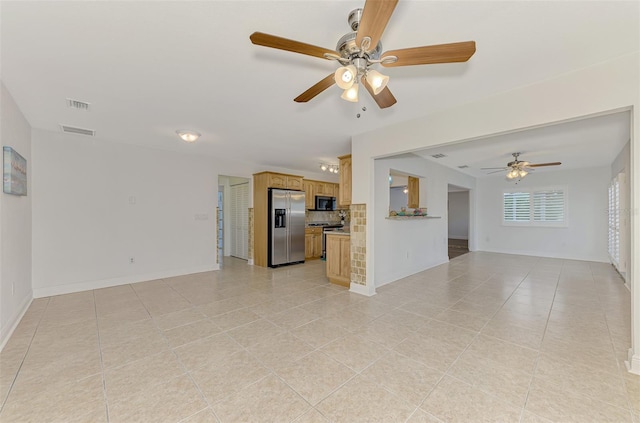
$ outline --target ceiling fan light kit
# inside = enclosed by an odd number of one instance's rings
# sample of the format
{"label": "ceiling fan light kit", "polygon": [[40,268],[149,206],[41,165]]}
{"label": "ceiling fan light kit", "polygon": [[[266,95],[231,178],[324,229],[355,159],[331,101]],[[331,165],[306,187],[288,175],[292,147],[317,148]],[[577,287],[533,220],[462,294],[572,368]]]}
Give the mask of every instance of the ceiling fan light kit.
{"label": "ceiling fan light kit", "polygon": [[387,86],[389,80],[388,76],[382,74],[375,70],[369,70],[367,73],[366,78],[369,83],[373,89],[374,94],[377,95]]}
{"label": "ceiling fan light kit", "polygon": [[345,90],[350,88],[354,83],[356,79],[357,75],[357,69],[353,64],[348,66],[344,66],[337,69],[334,75],[335,81],[339,88]]}
{"label": "ceiling fan light kit", "polygon": [[394,50],[383,53],[380,39],[399,0],[366,0],[364,8],[351,11],[348,17],[348,23],[352,30],[338,40],[336,51],[260,32],[253,33],[249,38],[253,44],[336,61],[342,65],[333,74],[326,77],[295,98],[295,102],[307,102],[334,84],[343,90],[342,99],[354,102],[358,102],[358,86],[361,82],[381,109],[394,105],[397,101],[387,86],[389,78],[371,67],[378,64],[385,67],[461,62],[467,61],[475,52],[475,42],[471,41]]}
{"label": "ceiling fan light kit", "polygon": [[358,102],[358,97],[359,85],[356,81],[356,83],[352,84],[350,88],[344,90],[343,95],[342,93],[341,98],[347,101],[354,102]]}
{"label": "ceiling fan light kit", "polygon": [[519,180],[523,178],[538,167],[556,166],[561,165],[561,162],[554,162],[534,164],[527,161],[521,161],[517,158],[522,154],[518,152],[516,153],[512,153],[514,160],[508,163],[506,167],[500,168],[480,168],[483,170],[493,170],[487,174],[491,174],[507,170],[506,178],[510,180],[517,179]]}

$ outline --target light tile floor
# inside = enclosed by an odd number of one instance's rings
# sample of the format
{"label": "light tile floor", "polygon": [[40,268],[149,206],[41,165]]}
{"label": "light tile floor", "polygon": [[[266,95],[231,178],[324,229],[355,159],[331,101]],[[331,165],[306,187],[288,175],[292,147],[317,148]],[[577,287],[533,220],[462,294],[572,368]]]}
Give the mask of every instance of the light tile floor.
{"label": "light tile floor", "polygon": [[326,282],[322,261],[272,270],[249,266],[242,260],[224,259],[223,270],[34,300],[0,357],[0,422],[10,422],[480,422],[640,422],[640,377],[627,373],[622,362],[630,345],[630,294],[612,268],[607,264],[472,252],[456,258],[448,263],[380,288],[377,295],[368,299]]}

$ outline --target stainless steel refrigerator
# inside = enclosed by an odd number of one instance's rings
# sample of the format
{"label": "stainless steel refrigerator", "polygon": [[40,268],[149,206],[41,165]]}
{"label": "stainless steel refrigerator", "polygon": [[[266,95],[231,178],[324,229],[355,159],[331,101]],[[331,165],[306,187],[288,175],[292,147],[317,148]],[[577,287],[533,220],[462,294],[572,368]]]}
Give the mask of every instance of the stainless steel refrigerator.
{"label": "stainless steel refrigerator", "polygon": [[276,267],[282,265],[304,262],[305,256],[305,193],[301,191],[269,188],[269,234],[268,267]]}

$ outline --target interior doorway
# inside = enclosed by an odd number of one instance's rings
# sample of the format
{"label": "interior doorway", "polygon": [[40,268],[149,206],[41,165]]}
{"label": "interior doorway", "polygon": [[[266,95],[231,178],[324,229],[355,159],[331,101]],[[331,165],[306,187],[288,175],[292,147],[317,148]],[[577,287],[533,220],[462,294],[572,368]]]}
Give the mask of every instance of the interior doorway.
{"label": "interior doorway", "polygon": [[469,252],[469,234],[470,212],[469,189],[449,184],[448,189],[448,254],[450,259],[460,256]]}
{"label": "interior doorway", "polygon": [[218,231],[218,237],[222,236],[222,240],[218,239],[218,245],[222,247],[221,259],[225,256],[229,256],[239,258],[244,260],[248,260],[249,218],[249,195],[250,187],[248,178],[220,175],[218,183],[219,185],[219,198],[222,197],[221,230]]}

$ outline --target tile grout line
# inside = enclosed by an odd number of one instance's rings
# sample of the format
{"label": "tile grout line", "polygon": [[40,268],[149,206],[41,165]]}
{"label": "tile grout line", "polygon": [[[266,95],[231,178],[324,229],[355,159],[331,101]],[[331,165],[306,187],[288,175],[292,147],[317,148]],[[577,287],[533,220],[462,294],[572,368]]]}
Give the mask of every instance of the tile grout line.
{"label": "tile grout line", "polygon": [[32,344],[39,329],[45,313],[48,308],[50,303],[51,297],[47,297],[47,303],[40,316],[38,322],[29,342],[29,343],[23,356],[12,380],[9,388],[0,408],[0,415],[1,415],[13,389],[13,388],[23,366]]}
{"label": "tile grout line", "polygon": [[526,408],[528,403],[531,390],[539,362],[542,351],[542,344],[546,335],[547,328],[555,300],[562,270],[564,267],[564,261],[563,259],[561,268],[556,281],[556,285],[553,296],[551,300],[551,305],[547,314],[547,317],[544,328],[542,338],[540,341],[536,359],[534,365],[530,380],[528,385],[524,403],[521,413],[520,422],[524,419]]}
{"label": "tile grout line", "polygon": [[94,312],[95,316],[97,337],[100,360],[103,393],[106,418],[107,423],[110,423],[109,405],[106,384],[106,377],[104,364],[103,357],[103,353],[100,332],[99,317],[98,319],[97,304],[95,290],[92,290],[94,306]]}

